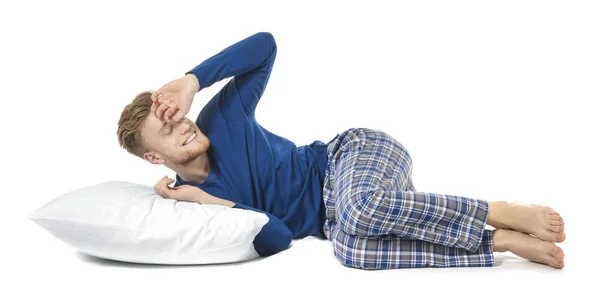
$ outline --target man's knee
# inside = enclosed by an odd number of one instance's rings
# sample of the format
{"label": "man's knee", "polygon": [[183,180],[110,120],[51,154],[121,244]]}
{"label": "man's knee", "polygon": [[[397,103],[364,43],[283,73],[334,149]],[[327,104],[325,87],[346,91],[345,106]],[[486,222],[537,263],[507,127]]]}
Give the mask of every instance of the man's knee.
{"label": "man's knee", "polygon": [[373,209],[372,205],[376,203],[371,201],[376,194],[375,190],[368,192],[363,192],[347,197],[346,202],[341,203],[343,206],[338,222],[342,231],[348,234],[359,236],[366,236],[377,235],[377,233],[372,231],[376,231],[379,226],[381,221],[370,215]]}
{"label": "man's knee", "polygon": [[375,261],[369,261],[368,257],[365,253],[366,249],[361,250],[354,247],[362,243],[356,243],[354,239],[358,237],[349,237],[345,232],[338,231],[337,238],[333,242],[333,248],[335,257],[343,266],[352,268],[361,269],[377,269]]}

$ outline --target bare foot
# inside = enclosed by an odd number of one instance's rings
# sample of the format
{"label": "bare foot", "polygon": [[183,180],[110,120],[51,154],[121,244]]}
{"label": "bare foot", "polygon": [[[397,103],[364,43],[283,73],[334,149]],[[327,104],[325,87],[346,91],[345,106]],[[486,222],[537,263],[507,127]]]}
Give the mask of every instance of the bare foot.
{"label": "bare foot", "polygon": [[494,214],[490,213],[489,224],[499,229],[512,229],[520,232],[532,234],[543,240],[553,242],[563,242],[566,238],[564,231],[564,221],[560,214],[550,207],[534,204],[527,204],[501,201],[490,203],[490,207],[494,209]]}
{"label": "bare foot", "polygon": [[494,251],[499,252],[509,251],[523,258],[559,269],[564,268],[564,253],[562,249],[553,242],[545,241],[532,236],[528,234],[512,230],[496,229],[493,233],[493,237]]}

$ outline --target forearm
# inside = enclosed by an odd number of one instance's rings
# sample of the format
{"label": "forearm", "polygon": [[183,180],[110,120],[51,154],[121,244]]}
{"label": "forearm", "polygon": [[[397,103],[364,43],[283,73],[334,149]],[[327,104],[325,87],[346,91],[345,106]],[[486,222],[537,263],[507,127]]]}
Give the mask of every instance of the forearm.
{"label": "forearm", "polygon": [[[215,197],[214,198],[216,199],[209,204],[214,204],[221,205],[225,206],[230,207],[230,208],[235,206],[235,203],[231,201]],[[213,202],[215,203],[212,203]]]}
{"label": "forearm", "polygon": [[196,93],[200,90],[200,86],[198,78],[197,78],[193,73],[189,72],[183,77],[185,80],[186,86],[189,91],[195,94]]}
{"label": "forearm", "polygon": [[231,207],[235,206],[235,203],[231,201],[216,197],[209,194],[205,192],[200,189],[198,189],[194,201],[200,204],[213,204],[226,206],[231,208]]}
{"label": "forearm", "polygon": [[186,73],[189,74],[194,74],[203,88],[209,87],[216,82],[232,76],[237,76],[254,70],[265,64],[272,56],[276,51],[276,44],[273,35],[267,32],[260,32],[247,37],[224,49],[220,52],[207,59]]}

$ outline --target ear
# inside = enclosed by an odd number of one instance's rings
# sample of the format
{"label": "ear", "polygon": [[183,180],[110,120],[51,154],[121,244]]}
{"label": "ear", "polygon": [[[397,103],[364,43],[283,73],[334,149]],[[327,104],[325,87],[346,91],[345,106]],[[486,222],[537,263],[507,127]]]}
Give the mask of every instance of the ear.
{"label": "ear", "polygon": [[149,162],[153,164],[158,164],[156,165],[162,164],[166,161],[158,155],[152,152],[147,152],[145,153],[144,154],[144,159]]}

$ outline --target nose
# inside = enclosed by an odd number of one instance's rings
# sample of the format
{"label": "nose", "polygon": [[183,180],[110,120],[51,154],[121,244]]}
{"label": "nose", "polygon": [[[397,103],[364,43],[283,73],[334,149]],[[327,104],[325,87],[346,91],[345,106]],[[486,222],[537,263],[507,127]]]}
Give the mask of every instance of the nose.
{"label": "nose", "polygon": [[184,121],[182,121],[179,128],[182,135],[187,133],[188,132],[190,128],[190,124],[188,122]]}

